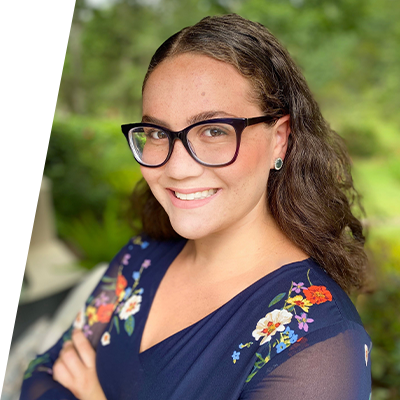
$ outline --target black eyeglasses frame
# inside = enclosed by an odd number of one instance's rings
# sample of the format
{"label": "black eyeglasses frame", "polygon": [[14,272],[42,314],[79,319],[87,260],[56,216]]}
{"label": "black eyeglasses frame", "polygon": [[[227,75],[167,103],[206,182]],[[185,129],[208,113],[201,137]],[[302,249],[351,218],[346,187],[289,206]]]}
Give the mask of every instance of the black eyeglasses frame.
{"label": "black eyeglasses frame", "polygon": [[[173,131],[161,126],[149,123],[130,123],[121,125],[121,129],[136,160],[141,166],[152,168],[157,168],[166,164],[170,158],[172,154],[174,143],[177,139],[181,140],[182,144],[194,160],[206,167],[223,167],[232,164],[238,157],[242,133],[246,127],[265,122],[275,122],[278,118],[271,116],[260,116],[262,117],[244,118],[218,118],[200,121],[189,126],[180,131]],[[216,124],[221,123],[231,125],[235,130],[237,139],[236,142],[236,150],[234,156],[229,162],[221,164],[209,164],[199,160],[190,147],[187,138],[188,132],[193,128],[200,125],[211,124]],[[156,165],[149,165],[141,161],[135,152],[135,147],[132,142],[129,134],[130,130],[139,127],[145,127],[159,129],[167,134],[169,142],[169,150],[165,160],[161,163]]]}

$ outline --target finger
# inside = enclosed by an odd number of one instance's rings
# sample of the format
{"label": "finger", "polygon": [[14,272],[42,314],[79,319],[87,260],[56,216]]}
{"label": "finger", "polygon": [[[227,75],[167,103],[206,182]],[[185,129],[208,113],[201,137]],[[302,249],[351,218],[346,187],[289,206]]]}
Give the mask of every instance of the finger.
{"label": "finger", "polygon": [[64,344],[59,354],[59,358],[63,363],[68,370],[71,376],[75,378],[79,378],[83,374],[86,367],[80,357],[74,345],[71,341],[64,342]]}
{"label": "finger", "polygon": [[66,388],[70,388],[73,381],[73,377],[61,358],[58,358],[54,364],[53,367],[53,379],[61,384]]}
{"label": "finger", "polygon": [[72,340],[75,347],[77,351],[85,366],[89,368],[95,368],[96,353],[88,340],[85,336],[82,331],[78,330],[74,330],[72,334]]}

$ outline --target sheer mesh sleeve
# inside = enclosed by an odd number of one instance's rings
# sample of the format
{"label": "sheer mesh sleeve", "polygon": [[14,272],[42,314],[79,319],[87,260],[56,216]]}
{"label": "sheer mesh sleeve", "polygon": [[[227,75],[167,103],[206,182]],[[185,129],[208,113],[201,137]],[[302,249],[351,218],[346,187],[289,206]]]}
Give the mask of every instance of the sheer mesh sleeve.
{"label": "sheer mesh sleeve", "polygon": [[369,355],[371,343],[361,326],[359,329],[350,329],[340,333],[335,336],[307,347],[277,366],[253,386],[245,388],[240,400],[273,400],[302,398],[332,400],[370,400],[371,386],[371,376]]}
{"label": "sheer mesh sleeve", "polygon": [[20,400],[71,400],[76,398],[72,393],[57,382],[52,379],[52,367],[58,357],[60,351],[64,342],[70,339],[73,328],[82,329],[95,350],[108,324],[115,307],[118,303],[118,284],[120,279],[124,279],[121,275],[121,264],[128,248],[125,246],[116,256],[112,261],[102,278],[92,293],[89,297],[71,326],[57,342],[54,346],[44,353],[32,360],[24,374],[24,379],[22,387]]}

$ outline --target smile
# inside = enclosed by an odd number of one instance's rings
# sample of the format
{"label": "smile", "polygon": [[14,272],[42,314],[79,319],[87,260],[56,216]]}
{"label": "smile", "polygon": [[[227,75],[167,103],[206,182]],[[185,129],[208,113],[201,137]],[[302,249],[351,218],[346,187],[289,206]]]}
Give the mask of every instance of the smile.
{"label": "smile", "polygon": [[205,199],[214,195],[217,191],[217,189],[208,189],[210,190],[206,190],[192,193],[188,193],[186,194],[174,191],[175,196],[181,200],[189,200],[187,201],[196,200],[200,200]]}

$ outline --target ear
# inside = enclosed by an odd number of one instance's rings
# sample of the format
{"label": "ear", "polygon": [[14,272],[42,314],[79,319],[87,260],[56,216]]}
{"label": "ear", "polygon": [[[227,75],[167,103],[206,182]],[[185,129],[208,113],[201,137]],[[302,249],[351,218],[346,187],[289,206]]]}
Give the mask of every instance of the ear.
{"label": "ear", "polygon": [[[277,121],[273,128],[275,143],[273,151],[273,158],[272,162],[273,164],[278,157],[284,160],[288,144],[289,135],[291,134],[290,127],[290,116],[286,115]],[[273,170],[274,165],[270,166]]]}

